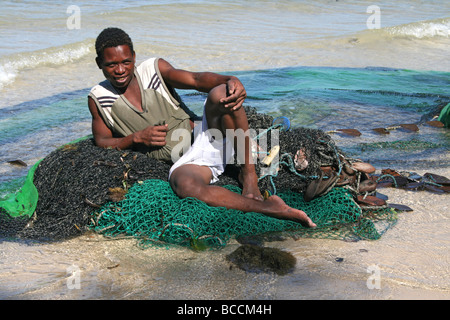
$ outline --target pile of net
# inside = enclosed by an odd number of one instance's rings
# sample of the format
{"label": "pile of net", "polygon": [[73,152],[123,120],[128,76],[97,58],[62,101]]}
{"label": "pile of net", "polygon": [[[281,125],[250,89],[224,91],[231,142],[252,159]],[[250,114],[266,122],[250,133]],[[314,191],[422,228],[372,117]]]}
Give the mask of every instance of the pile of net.
{"label": "pile of net", "polygon": [[[279,169],[271,172],[270,167],[258,161],[257,166],[261,188],[266,193],[279,195],[288,205],[305,211],[318,226],[314,229],[303,228],[299,223],[272,218],[259,213],[248,213],[217,207],[211,207],[194,198],[180,199],[172,190],[167,180],[171,164],[149,158],[141,152],[97,148],[91,137],[64,146],[54,151],[37,164],[29,178],[38,195],[35,205],[26,205],[15,198],[18,207],[22,206],[24,211],[15,217],[0,207],[0,236],[42,240],[64,240],[89,232],[95,232],[111,238],[131,237],[137,239],[139,247],[179,245],[197,248],[221,248],[232,238],[255,236],[317,237],[356,241],[362,239],[379,239],[386,230],[396,222],[397,211],[385,204],[375,205],[364,203],[364,197],[370,197],[367,192],[363,196],[358,187],[362,182],[372,181],[369,175],[355,171],[351,174],[343,174],[354,160],[345,158],[328,135],[319,130],[298,128],[290,130],[278,130],[279,137],[280,155],[274,163]],[[279,127],[270,116],[258,113],[252,108],[246,108],[250,126],[270,140],[269,132],[274,132]],[[240,194],[241,190],[237,177],[239,166],[230,164],[217,184]],[[310,163],[302,172],[295,170],[295,154],[301,148]],[[274,145],[268,144],[268,148],[273,149]]]}

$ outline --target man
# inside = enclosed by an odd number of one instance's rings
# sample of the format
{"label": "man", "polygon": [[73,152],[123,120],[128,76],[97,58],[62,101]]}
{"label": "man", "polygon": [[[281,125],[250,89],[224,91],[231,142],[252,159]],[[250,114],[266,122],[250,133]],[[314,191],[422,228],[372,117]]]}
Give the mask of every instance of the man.
{"label": "man", "polygon": [[[316,226],[304,212],[287,206],[281,198],[273,196],[264,201],[258,187],[258,181],[254,165],[250,160],[250,137],[245,138],[245,158],[239,177],[244,189],[240,195],[218,186],[211,185],[223,171],[227,162],[234,154],[229,150],[231,144],[234,149],[234,143],[226,139],[212,142],[216,136],[212,137],[210,131],[218,130],[225,138],[227,129],[242,129],[245,133],[248,129],[247,117],[242,105],[246,97],[245,88],[237,78],[208,72],[192,72],[176,69],[164,59],[150,59],[135,67],[136,57],[131,39],[124,31],[116,28],[107,28],[101,32],[96,41],[97,65],[102,70],[106,80],[93,88],[89,94],[88,103],[92,118],[92,128],[95,141],[98,146],[122,149],[134,148],[144,150],[152,157],[167,161],[173,160],[176,146],[183,143],[189,150],[175,163],[170,172],[169,181],[176,194],[181,197],[194,197],[212,206],[221,206],[246,212],[257,212],[278,218],[297,221],[308,227]],[[193,145],[189,148],[190,142],[185,135],[181,142],[176,135],[177,130],[193,130],[192,115],[175,92],[174,88],[181,89],[194,89],[208,94],[204,107],[204,113],[200,132],[196,136]],[[226,150],[218,150],[221,141]],[[226,153],[227,160],[222,158]],[[206,154],[216,155],[210,157]]]}

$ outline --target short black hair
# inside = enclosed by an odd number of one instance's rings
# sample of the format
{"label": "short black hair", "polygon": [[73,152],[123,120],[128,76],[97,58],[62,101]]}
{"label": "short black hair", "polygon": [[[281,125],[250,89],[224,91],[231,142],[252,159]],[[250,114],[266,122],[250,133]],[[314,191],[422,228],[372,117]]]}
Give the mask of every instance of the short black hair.
{"label": "short black hair", "polygon": [[112,27],[103,30],[98,36],[95,43],[95,47],[98,59],[103,59],[103,52],[105,48],[116,47],[122,45],[128,45],[131,51],[133,52],[133,44],[131,39],[128,34],[121,29]]}

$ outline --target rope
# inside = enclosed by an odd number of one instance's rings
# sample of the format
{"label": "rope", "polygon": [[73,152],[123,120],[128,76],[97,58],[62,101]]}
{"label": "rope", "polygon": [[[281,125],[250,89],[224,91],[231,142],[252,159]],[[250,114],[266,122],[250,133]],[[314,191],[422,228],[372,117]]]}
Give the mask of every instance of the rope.
{"label": "rope", "polygon": [[396,188],[398,186],[396,181],[395,177],[389,174],[383,174],[385,175],[381,175],[376,181],[377,183],[383,179],[386,178],[391,178],[393,181]]}

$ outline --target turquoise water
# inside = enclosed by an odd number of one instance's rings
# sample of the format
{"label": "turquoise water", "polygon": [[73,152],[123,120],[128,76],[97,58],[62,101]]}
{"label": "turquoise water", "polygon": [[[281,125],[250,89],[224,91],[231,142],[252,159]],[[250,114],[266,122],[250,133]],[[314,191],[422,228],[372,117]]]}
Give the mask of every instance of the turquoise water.
{"label": "turquoise water", "polygon": [[[244,84],[248,93],[246,104],[275,117],[281,115],[289,118],[293,126],[304,126],[330,131],[338,129],[354,128],[363,133],[361,137],[344,138],[336,135],[339,145],[354,156],[378,164],[399,161],[414,162],[416,167],[422,165],[429,165],[429,159],[435,155],[449,150],[449,130],[421,125],[419,133],[407,133],[395,131],[388,135],[377,135],[371,129],[390,127],[406,123],[418,123],[424,115],[436,111],[436,107],[450,101],[450,72],[422,71],[382,68],[291,67],[289,68],[234,72]],[[43,156],[57,147],[57,143],[67,142],[90,133],[90,115],[86,106],[86,96],[90,89],[86,88],[24,103],[2,109],[0,116],[0,159],[15,160],[10,146],[19,149],[24,140],[32,142],[27,149],[36,143],[42,148],[37,156]],[[420,141],[433,143],[429,145],[422,144],[419,150],[390,150],[388,154],[378,148],[363,148],[362,144],[391,141]],[[195,113],[201,113],[204,96],[198,95],[191,91],[179,91],[183,99]],[[2,175],[1,181],[6,182],[23,175],[27,172],[27,168],[14,168]],[[440,166],[448,166],[450,161],[444,159]],[[51,140],[55,135],[59,142]],[[79,128],[80,123],[86,124]]]}

